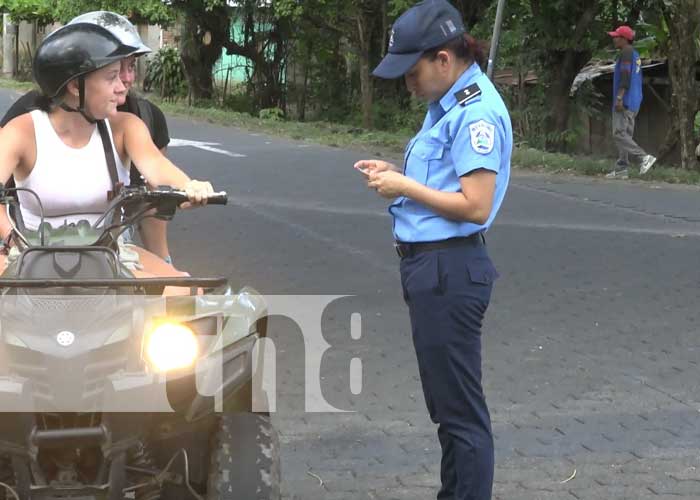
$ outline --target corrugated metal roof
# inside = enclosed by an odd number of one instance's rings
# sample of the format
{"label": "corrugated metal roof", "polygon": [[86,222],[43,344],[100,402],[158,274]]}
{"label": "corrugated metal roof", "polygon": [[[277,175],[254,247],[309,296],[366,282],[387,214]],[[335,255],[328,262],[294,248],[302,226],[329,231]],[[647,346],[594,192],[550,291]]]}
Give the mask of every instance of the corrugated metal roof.
{"label": "corrugated metal roof", "polygon": [[535,84],[538,80],[538,76],[535,71],[531,70],[524,75],[519,75],[514,68],[508,68],[496,71],[494,74],[494,82],[501,85],[516,86],[520,84],[520,78],[522,78],[524,84]]}
{"label": "corrugated metal roof", "polygon": [[[586,82],[607,74],[611,74],[614,72],[615,62],[613,61],[595,61],[586,65],[579,73],[574,80],[571,87],[570,95],[574,95],[580,87],[582,85]],[[667,64],[667,60],[642,60],[642,70],[655,67],[664,66]]]}

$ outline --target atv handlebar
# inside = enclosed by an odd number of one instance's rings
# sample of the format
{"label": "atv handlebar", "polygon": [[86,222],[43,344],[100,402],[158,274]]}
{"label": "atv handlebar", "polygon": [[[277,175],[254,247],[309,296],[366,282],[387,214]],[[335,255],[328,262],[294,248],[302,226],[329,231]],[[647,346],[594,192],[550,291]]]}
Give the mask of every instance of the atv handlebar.
{"label": "atv handlebar", "polygon": [[[178,206],[190,200],[189,199],[185,191],[180,190],[176,190],[166,186],[162,186],[153,190],[142,192],[145,199],[152,202],[167,200],[171,200],[177,203]],[[207,199],[207,204],[216,205],[226,205],[228,201],[228,194],[224,191],[211,194]]]}
{"label": "atv handlebar", "polygon": [[[183,203],[189,202],[189,198],[185,191],[174,189],[168,186],[159,186],[158,188],[150,190],[144,187],[130,188],[123,188],[120,192],[112,201],[110,205],[101,218],[93,225],[97,227],[110,213],[115,214],[121,209],[130,210],[135,216],[124,215],[119,222],[110,224],[97,242],[105,244],[109,234],[116,242],[116,236],[123,231],[124,226],[133,225],[147,215],[148,210],[156,209],[156,216],[165,220],[170,220]],[[227,193],[222,191],[210,195],[207,199],[207,204],[214,205],[226,205],[228,201]]]}
{"label": "atv handlebar", "polygon": [[[145,217],[155,217],[165,220],[170,220],[181,205],[190,200],[185,191],[174,189],[169,186],[160,186],[152,190],[142,186],[140,187],[122,187],[111,201],[105,211],[92,226],[92,231],[97,231],[97,238],[93,245],[110,246],[127,227],[136,224]],[[17,207],[16,202],[9,198],[7,194],[21,190],[28,191],[35,196],[40,205],[41,201],[34,191],[23,188],[6,188],[0,182],[0,204],[9,204]],[[227,193],[223,191],[214,193],[207,197],[207,205],[226,205],[228,201]],[[14,216],[19,236],[27,232],[19,210],[15,210]],[[42,222],[38,230],[41,246],[45,245],[44,235],[43,212],[42,208]],[[23,242],[28,246],[32,246],[26,239],[22,237]],[[150,212],[155,209],[155,215]]]}

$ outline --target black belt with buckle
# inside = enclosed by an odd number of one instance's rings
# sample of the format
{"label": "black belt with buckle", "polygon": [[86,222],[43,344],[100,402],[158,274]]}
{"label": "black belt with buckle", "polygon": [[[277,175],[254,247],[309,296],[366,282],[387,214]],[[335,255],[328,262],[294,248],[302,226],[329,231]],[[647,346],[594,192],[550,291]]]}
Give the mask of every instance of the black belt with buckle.
{"label": "black belt with buckle", "polygon": [[457,247],[476,246],[485,244],[485,240],[483,233],[479,232],[466,237],[456,237],[438,241],[410,243],[402,242],[394,242],[395,249],[400,258],[412,257],[417,254],[428,251]]}

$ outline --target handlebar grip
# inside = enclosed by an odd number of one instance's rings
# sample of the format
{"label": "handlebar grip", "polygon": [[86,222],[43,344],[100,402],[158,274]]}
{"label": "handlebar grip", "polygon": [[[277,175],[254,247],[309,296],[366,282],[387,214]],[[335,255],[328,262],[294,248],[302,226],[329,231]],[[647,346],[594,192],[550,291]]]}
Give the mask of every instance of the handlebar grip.
{"label": "handlebar grip", "polygon": [[[188,201],[188,197],[185,191],[168,189],[169,190],[153,190],[149,192],[152,196],[156,196],[156,200],[160,197],[165,196],[165,199],[177,200],[177,203],[180,204]],[[224,191],[220,191],[211,194],[207,199],[207,204],[218,205],[226,205],[228,201],[228,194]]]}
{"label": "handlebar grip", "polygon": [[218,205],[227,205],[228,200],[228,196],[226,192],[217,192],[207,198],[207,204]]}

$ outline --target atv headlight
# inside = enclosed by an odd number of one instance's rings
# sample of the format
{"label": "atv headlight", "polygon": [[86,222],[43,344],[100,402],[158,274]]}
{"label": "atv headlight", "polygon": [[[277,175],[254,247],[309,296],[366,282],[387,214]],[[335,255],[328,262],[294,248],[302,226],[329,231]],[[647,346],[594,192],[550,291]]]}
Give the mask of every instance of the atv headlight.
{"label": "atv headlight", "polygon": [[185,368],[193,365],[198,355],[198,341],[192,330],[184,325],[176,323],[162,323],[156,327],[152,333],[147,337],[146,346],[146,356],[155,369],[161,372]]}

